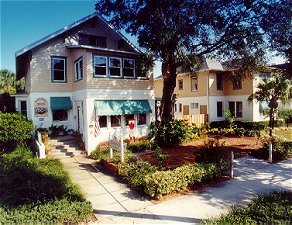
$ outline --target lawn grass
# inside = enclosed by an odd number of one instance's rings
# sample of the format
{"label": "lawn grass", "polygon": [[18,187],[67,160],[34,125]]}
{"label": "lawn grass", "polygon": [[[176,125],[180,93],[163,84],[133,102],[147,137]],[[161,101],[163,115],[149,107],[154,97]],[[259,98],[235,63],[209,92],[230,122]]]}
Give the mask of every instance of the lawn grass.
{"label": "lawn grass", "polygon": [[235,207],[231,208],[229,213],[226,215],[222,215],[221,218],[208,220],[203,222],[205,224],[292,224],[292,191],[285,191],[281,192],[275,191],[266,195],[259,195],[250,203],[245,208]]}
{"label": "lawn grass", "polygon": [[19,146],[11,153],[0,157],[0,224],[36,224],[40,223],[44,224],[49,223],[76,223],[82,221],[87,221],[92,216],[92,208],[91,203],[86,201],[83,195],[78,187],[72,183],[68,174],[64,169],[60,161],[55,159],[47,159],[41,160],[33,157],[30,150],[24,147]]}
{"label": "lawn grass", "polygon": [[274,130],[274,134],[278,137],[286,141],[292,141],[292,127],[288,127],[290,128],[286,128],[276,129]]}

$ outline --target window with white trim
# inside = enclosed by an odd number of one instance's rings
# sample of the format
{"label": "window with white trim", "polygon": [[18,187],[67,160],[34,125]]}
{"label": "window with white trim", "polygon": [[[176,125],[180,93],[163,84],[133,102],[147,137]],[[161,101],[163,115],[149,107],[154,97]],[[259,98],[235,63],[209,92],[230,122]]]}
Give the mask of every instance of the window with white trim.
{"label": "window with white trim", "polygon": [[182,105],[183,104],[179,103],[179,112],[182,112]]}
{"label": "window with white trim", "polygon": [[19,103],[19,113],[23,114],[23,115],[27,116],[27,102],[25,100],[21,100],[17,103]]}
{"label": "window with white trim", "polygon": [[57,110],[52,110],[53,121],[68,121],[68,111],[64,109],[61,109]]}
{"label": "window with white trim", "polygon": [[235,116],[237,118],[242,118],[243,114],[243,106],[242,102],[236,102],[232,101],[230,102],[229,103],[229,108],[233,116]]}
{"label": "window with white trim", "polygon": [[191,103],[191,109],[198,109],[198,105],[200,104],[196,103]]}
{"label": "window with white trim", "polygon": [[83,79],[83,60],[81,56],[80,58],[75,61],[74,66],[74,77],[75,81],[78,81]]}
{"label": "window with white trim", "polygon": [[66,57],[57,57],[53,56],[52,58],[51,56],[51,80],[52,82],[65,83],[66,81]]}
{"label": "window with white trim", "polygon": [[196,76],[192,76],[191,79],[191,91],[193,92],[198,91],[198,80]]}
{"label": "window with white trim", "polygon": [[218,101],[217,104],[217,117],[223,117],[223,102],[222,101]]}
{"label": "window with white trim", "polygon": [[121,125],[121,115],[113,115],[109,118],[111,118],[111,127],[120,127]]}
{"label": "window with white trim", "polygon": [[123,76],[125,77],[134,78],[135,76],[135,60],[133,59],[123,59]]}
{"label": "window with white trim", "polygon": [[145,125],[147,120],[147,116],[146,113],[141,113],[143,114],[137,114],[137,125]]}
{"label": "window with white trim", "polygon": [[106,77],[107,75],[107,57],[103,56],[99,56],[97,55],[95,56],[94,57],[94,76],[99,76]]}
{"label": "window with white trim", "polygon": [[111,57],[109,59],[109,75],[112,77],[120,77],[122,76],[121,69],[121,58]]}

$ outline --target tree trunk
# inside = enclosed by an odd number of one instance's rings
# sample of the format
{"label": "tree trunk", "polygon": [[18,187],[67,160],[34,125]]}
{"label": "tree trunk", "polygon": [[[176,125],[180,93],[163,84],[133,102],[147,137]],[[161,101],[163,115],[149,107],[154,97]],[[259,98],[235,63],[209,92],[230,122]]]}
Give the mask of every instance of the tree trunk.
{"label": "tree trunk", "polygon": [[269,125],[270,129],[269,134],[272,138],[272,132],[274,125],[274,112],[272,111],[274,111],[272,107],[270,107],[269,112]]}
{"label": "tree trunk", "polygon": [[176,86],[176,76],[177,78],[176,69],[176,65],[173,59],[174,59],[172,55],[171,55],[168,60],[163,61],[162,65],[163,81],[163,92],[161,106],[161,124],[163,124],[172,120],[172,98],[174,90]]}

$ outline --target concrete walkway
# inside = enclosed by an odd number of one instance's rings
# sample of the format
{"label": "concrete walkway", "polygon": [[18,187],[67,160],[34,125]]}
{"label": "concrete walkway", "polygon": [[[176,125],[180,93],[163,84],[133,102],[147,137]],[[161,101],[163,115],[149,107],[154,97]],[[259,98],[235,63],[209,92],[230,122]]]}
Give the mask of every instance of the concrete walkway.
{"label": "concrete walkway", "polygon": [[99,169],[92,165],[96,165],[94,160],[87,159],[83,156],[76,156],[72,158],[61,159],[65,168],[69,173],[75,183],[79,185],[86,195],[87,199],[93,204],[93,211],[97,219],[93,224],[196,224],[205,219],[217,216],[228,211],[229,206],[243,204],[249,202],[258,193],[268,193],[272,190],[292,190],[292,159],[275,164],[270,164],[266,162],[249,157],[245,157],[235,160],[235,178],[215,186],[207,188],[199,192],[186,194],[158,204],[154,204],[128,188],[128,187],[119,180],[98,170]]}

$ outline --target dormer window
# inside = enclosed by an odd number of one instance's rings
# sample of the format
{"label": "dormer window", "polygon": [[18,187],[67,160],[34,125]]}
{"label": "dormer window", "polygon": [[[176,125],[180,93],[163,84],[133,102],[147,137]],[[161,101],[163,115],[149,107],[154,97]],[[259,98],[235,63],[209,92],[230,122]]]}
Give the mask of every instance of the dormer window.
{"label": "dormer window", "polygon": [[100,47],[105,48],[107,47],[106,39],[107,38],[103,36],[91,35],[80,33],[79,34],[79,44],[82,45],[87,45],[96,47]]}

